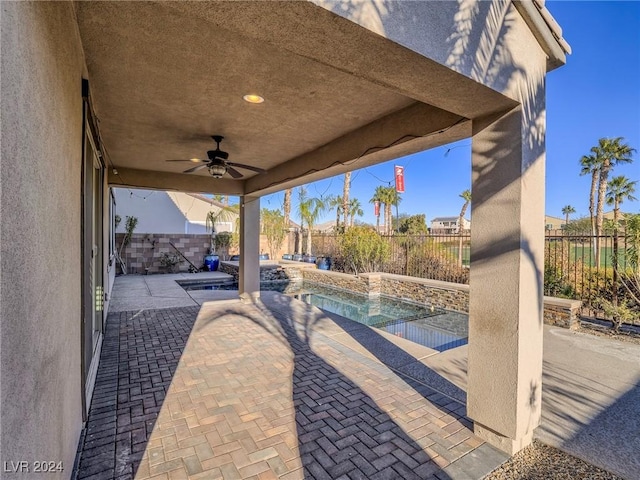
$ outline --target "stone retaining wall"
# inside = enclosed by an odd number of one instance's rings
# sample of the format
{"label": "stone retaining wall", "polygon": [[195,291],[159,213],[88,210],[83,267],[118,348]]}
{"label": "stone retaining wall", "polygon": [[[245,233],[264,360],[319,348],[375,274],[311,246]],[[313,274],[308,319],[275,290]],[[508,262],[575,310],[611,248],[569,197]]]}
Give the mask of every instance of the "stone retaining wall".
{"label": "stone retaining wall", "polygon": [[460,312],[468,313],[469,307],[469,289],[468,285],[431,280],[420,279],[411,277],[405,277],[397,275],[382,275],[382,293],[386,295],[393,296],[412,301],[429,304],[439,308],[443,308]]}
{"label": "stone retaining wall", "polygon": [[582,302],[577,300],[564,299],[544,296],[544,320],[545,324],[566,328],[573,330],[578,329],[580,325],[579,314],[582,306]]}
{"label": "stone retaining wall", "polygon": [[304,269],[302,273],[304,281],[308,281],[363,294],[367,294],[370,292],[368,279],[364,275],[358,276],[337,272],[313,269]]}

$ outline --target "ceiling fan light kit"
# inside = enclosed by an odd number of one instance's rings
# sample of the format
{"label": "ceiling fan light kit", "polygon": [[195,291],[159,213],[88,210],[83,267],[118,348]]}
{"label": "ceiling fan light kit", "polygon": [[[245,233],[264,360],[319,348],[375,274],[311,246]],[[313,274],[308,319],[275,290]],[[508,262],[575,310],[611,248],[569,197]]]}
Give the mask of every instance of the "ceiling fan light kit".
{"label": "ceiling fan light kit", "polygon": [[220,178],[228,173],[232,177],[236,179],[242,178],[243,174],[234,168],[235,167],[252,171],[259,173],[265,173],[265,170],[257,167],[233,162],[226,162],[230,154],[220,149],[220,144],[224,137],[220,135],[214,135],[211,137],[216,143],[216,149],[207,151],[207,159],[198,159],[198,158],[174,160],[166,160],[172,162],[190,162],[199,163],[201,164],[181,172],[187,174],[193,173],[206,167],[213,178]]}
{"label": "ceiling fan light kit", "polygon": [[212,164],[208,166],[208,168],[209,172],[212,177],[216,178],[220,178],[225,174],[227,173],[227,169],[225,165],[221,164]]}

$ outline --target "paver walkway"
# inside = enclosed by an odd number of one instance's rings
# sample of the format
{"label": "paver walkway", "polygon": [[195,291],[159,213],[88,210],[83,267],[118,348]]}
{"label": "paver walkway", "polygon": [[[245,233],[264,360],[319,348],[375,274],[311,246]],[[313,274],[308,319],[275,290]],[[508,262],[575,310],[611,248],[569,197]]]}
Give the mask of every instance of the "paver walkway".
{"label": "paver walkway", "polygon": [[[472,434],[463,403],[386,367],[369,349],[375,344],[389,356],[405,354],[377,332],[282,295],[263,291],[262,302],[247,305],[235,300],[210,302],[202,306],[111,313],[108,321],[100,365],[77,473],[77,479],[276,479],[479,479],[507,458]],[[360,346],[362,353],[349,347],[345,335]]]}

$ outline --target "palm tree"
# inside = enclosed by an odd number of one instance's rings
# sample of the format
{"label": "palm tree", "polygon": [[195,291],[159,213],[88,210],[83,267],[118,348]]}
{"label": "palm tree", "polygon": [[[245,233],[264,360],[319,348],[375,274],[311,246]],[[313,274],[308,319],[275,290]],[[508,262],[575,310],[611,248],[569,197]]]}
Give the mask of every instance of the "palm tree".
{"label": "palm tree", "polygon": [[463,226],[464,218],[466,211],[472,199],[471,195],[471,191],[467,189],[458,196],[465,201],[462,207],[459,215],[458,224],[459,225],[458,230],[459,239],[458,252],[458,265],[462,268],[463,258],[463,238],[464,230]]}
{"label": "palm tree", "polygon": [[569,222],[569,216],[574,213],[575,213],[575,209],[571,205],[567,205],[562,208],[562,212],[565,216],[565,229]]}
{"label": "palm tree", "polygon": [[316,198],[308,198],[306,195],[306,190],[304,187],[300,187],[298,212],[301,219],[301,227],[306,221],[307,227],[307,242],[305,252],[309,256],[311,253],[311,243],[312,238],[311,236],[313,227],[322,213],[325,211],[326,207],[325,203],[322,199]]}
{"label": "palm tree", "polygon": [[334,195],[328,197],[325,201],[325,203],[328,209],[331,210],[335,209],[336,213],[336,217],[335,230],[336,234],[339,230],[340,216],[342,213],[343,201],[341,196],[332,196]]}
{"label": "palm tree", "polygon": [[[382,190],[384,187],[380,186],[376,187],[376,188],[372,197],[369,201],[370,203],[375,204],[377,201],[379,206],[383,203],[381,199],[383,195]],[[378,209],[378,215],[376,215],[376,232],[380,234],[380,209]]]}
{"label": "palm tree", "polygon": [[617,176],[612,178],[608,185],[608,189],[606,195],[606,204],[614,207],[613,214],[614,212],[614,226],[617,231],[619,216],[620,204],[626,200],[633,201],[638,199],[633,196],[635,192],[635,186],[638,181],[630,181],[626,176]]}
{"label": "palm tree", "polygon": [[349,196],[351,177],[351,172],[346,172],[344,179],[343,192],[342,201],[343,199],[342,211],[344,216],[344,220],[343,224],[345,231],[348,225],[347,218],[349,210]]}
{"label": "palm tree", "polygon": [[285,189],[284,194],[283,207],[283,211],[284,221],[286,228],[289,228],[290,215],[291,211],[291,199],[292,189]]}
{"label": "palm tree", "polygon": [[379,197],[381,202],[384,203],[385,232],[388,236],[392,234],[392,206],[396,206],[400,203],[401,199],[399,194],[394,187],[390,186],[386,187],[380,187]]}
{"label": "palm tree", "polygon": [[212,253],[214,250],[215,235],[217,234],[216,229],[216,224],[222,222],[231,222],[234,218],[238,218],[239,212],[239,204],[221,206],[218,211],[212,210],[207,213],[205,224],[205,228],[210,231],[211,251]]}
{"label": "palm tree", "polygon": [[[636,181],[631,182],[626,176],[617,176],[612,178],[608,185],[606,196],[606,201],[607,205],[613,206],[614,218],[613,259],[612,257],[613,277],[612,304],[615,309],[618,305],[618,286],[619,282],[618,261],[618,225],[620,205],[624,200],[633,201],[637,199],[634,197]],[[614,321],[618,320],[616,317]]]}
{"label": "palm tree", "polygon": [[599,167],[598,186],[598,194],[596,208],[596,266],[598,266],[600,258],[599,237],[602,233],[603,221],[603,208],[606,196],[609,173],[614,166],[621,163],[629,163],[633,161],[632,155],[635,150],[622,142],[623,137],[618,137],[613,139],[607,138],[600,138],[597,146],[592,147],[591,151]]}
{"label": "palm tree", "polygon": [[352,227],[354,223],[354,217],[359,216],[361,217],[364,213],[360,201],[356,198],[352,198],[349,203],[349,213],[350,221],[349,226]]}
{"label": "palm tree", "polygon": [[[287,249],[289,250],[291,246],[290,243],[290,234],[289,236],[290,228],[291,199],[292,189],[289,188],[284,190],[283,209],[284,224],[287,232]],[[295,244],[293,250],[297,252]]]}
{"label": "palm tree", "polygon": [[593,155],[588,155],[581,158],[580,163],[582,167],[580,175],[584,175],[591,174],[591,184],[589,202],[590,219],[592,243],[592,252],[596,253],[596,236],[595,213],[595,202],[598,179],[600,172],[600,168],[595,156]]}
{"label": "palm tree", "polygon": [[225,205],[225,206],[229,206],[229,197],[228,195],[214,194],[213,196],[213,200],[214,200]]}

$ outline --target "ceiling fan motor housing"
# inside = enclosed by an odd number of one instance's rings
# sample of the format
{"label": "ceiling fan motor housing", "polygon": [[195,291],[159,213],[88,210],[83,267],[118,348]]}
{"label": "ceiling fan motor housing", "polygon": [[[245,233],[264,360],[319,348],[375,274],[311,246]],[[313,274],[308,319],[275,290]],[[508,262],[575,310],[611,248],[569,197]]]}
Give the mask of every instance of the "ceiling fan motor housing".
{"label": "ceiling fan motor housing", "polygon": [[211,150],[207,151],[207,155],[210,160],[213,160],[217,158],[226,159],[228,158],[228,153],[217,149],[215,150]]}

